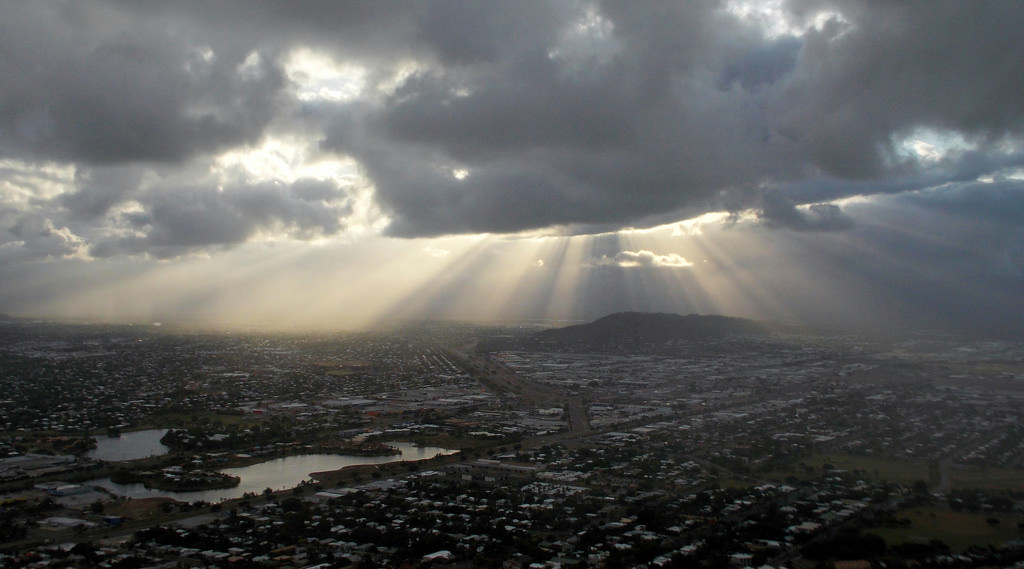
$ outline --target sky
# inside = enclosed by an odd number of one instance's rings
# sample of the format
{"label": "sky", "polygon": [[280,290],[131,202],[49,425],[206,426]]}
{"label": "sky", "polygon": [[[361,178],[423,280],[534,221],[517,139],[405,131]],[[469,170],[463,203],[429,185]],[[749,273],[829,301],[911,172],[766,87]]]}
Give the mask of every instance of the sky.
{"label": "sky", "polygon": [[576,322],[623,310],[717,314],[832,328],[1019,331],[1024,314],[1024,2],[1008,1],[732,0],[723,2],[538,0],[495,1],[187,0],[35,0],[0,4],[0,311],[20,317],[109,322],[186,322],[281,329],[352,329],[405,319]]}

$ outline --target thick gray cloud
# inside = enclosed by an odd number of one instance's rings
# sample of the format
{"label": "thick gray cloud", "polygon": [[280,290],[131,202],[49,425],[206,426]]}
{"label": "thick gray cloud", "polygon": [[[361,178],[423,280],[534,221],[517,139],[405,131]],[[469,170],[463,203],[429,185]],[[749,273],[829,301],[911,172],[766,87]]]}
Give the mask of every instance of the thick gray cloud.
{"label": "thick gray cloud", "polygon": [[790,198],[778,192],[766,192],[763,196],[763,204],[758,216],[769,226],[779,226],[802,231],[834,231],[848,229],[853,225],[853,221],[841,211],[838,205],[825,203],[813,204],[806,208],[798,208]]}
{"label": "thick gray cloud", "polygon": [[[546,31],[501,53],[470,51],[446,65],[414,74],[371,110],[361,107],[358,134],[352,135],[350,118],[329,129],[323,145],[358,157],[377,185],[380,200],[396,218],[391,233],[405,236],[537,228],[557,224],[635,224],[662,212],[688,208],[745,208],[789,201],[798,206],[854,195],[919,189],[987,172],[979,165],[1014,167],[1024,162],[1005,145],[1021,144],[1024,82],[1011,63],[1024,56],[1024,43],[1011,23],[1024,14],[1019,4],[1003,2],[976,7],[953,3],[914,5],[839,4],[830,20],[800,36],[770,37],[712,4],[616,3],[592,7],[605,23],[582,31],[566,20],[564,28],[589,35],[590,52],[561,53]],[[900,142],[922,129],[963,137],[977,150],[948,154],[941,165],[929,164],[905,152]],[[837,229],[848,225],[831,206],[818,206],[802,221],[783,225]],[[833,7],[801,4],[795,14],[809,18]],[[464,181],[444,177],[445,168],[465,168],[470,174]],[[523,216],[514,205],[526,201],[535,206]],[[763,218],[779,220],[779,212],[766,211]]]}
{"label": "thick gray cloud", "polygon": [[844,17],[804,36],[798,64],[770,108],[772,129],[800,153],[801,160],[834,176],[856,179],[892,175],[890,139],[922,127],[955,131],[985,147],[1007,136],[1019,142],[1024,121],[1024,101],[1014,93],[1024,92],[1024,78],[1013,70],[1024,55],[1024,46],[1017,24],[1024,13],[1024,7],[1016,2],[912,2],[902,3],[848,2],[836,3],[804,1],[791,3],[799,15],[810,16],[827,7]]}
{"label": "thick gray cloud", "polygon": [[422,10],[417,19],[416,39],[429,46],[446,65],[465,65],[503,61],[509,54],[528,48],[533,49],[544,48],[556,40],[561,24],[580,6],[571,2],[551,2],[544,0],[524,0],[517,2],[499,2],[483,3],[470,0],[444,0],[421,4]]}
{"label": "thick gray cloud", "polygon": [[[208,254],[263,238],[299,240],[375,231],[406,238],[468,233],[508,233],[537,229],[581,234],[661,224],[712,211],[731,211],[782,243],[797,243],[802,254],[775,258],[781,266],[801,259],[829,274],[853,273],[889,292],[892,307],[956,295],[951,273],[975,274],[984,299],[1008,298],[1024,272],[1024,191],[1019,180],[1024,163],[1024,33],[1024,4],[1012,0],[915,2],[784,0],[778,14],[751,18],[732,8],[744,2],[529,0],[511,2],[427,1],[248,0],[141,2],[126,0],[37,0],[0,5],[0,260],[4,276],[38,260],[103,258],[104,263]],[[601,252],[611,259],[638,248],[624,244]],[[875,264],[856,256],[862,250],[887,253]]]}
{"label": "thick gray cloud", "polygon": [[93,3],[71,4],[45,1],[4,6],[0,29],[0,153],[28,160],[50,160],[103,164],[149,161],[172,162],[254,141],[280,109],[285,80],[274,58],[258,51],[223,51],[205,60],[207,44],[189,40],[183,30],[165,26],[158,20],[138,20]]}
{"label": "thick gray cloud", "polygon": [[[718,60],[719,41],[706,30],[726,21],[718,12],[633,6],[619,14],[621,21],[599,20],[600,12],[591,13],[596,22],[562,20],[564,46],[543,42],[550,35],[532,36],[487,65],[451,66],[413,75],[361,121],[358,135],[351,135],[351,120],[329,130],[324,146],[355,155],[365,166],[378,188],[380,199],[397,218],[390,232],[407,236],[480,231],[505,231],[571,223],[628,223],[648,215],[706,199],[720,188],[752,174],[755,162],[729,169],[714,167],[725,164],[724,143],[734,144],[732,152],[743,153],[742,118],[732,116],[713,76],[708,83],[689,82],[691,74],[703,72],[703,54]],[[464,167],[470,172],[465,180],[443,179],[443,168]],[[722,139],[723,147],[706,144],[713,136]]]}
{"label": "thick gray cloud", "polygon": [[22,212],[13,208],[5,207],[0,210],[0,262],[16,262],[50,258],[58,258],[75,255],[81,247],[80,241],[65,228],[57,227],[47,217],[34,212]]}
{"label": "thick gray cloud", "polygon": [[[885,299],[882,306],[864,307],[867,319],[876,326],[883,326],[886,318],[897,315],[916,326],[926,325],[962,331],[971,330],[997,331],[1020,334],[1020,314],[1024,313],[1024,298],[1019,293],[1024,282],[1021,261],[1024,209],[1024,181],[1018,179],[983,183],[955,183],[939,188],[893,195],[849,206],[849,214],[858,220],[855,228],[843,235],[814,236],[814,240],[832,237],[845,239],[821,251],[804,251],[826,273],[831,271],[848,276],[847,280]],[[801,261],[794,258],[793,267]]]}
{"label": "thick gray cloud", "polygon": [[[812,204],[846,196],[917,189],[946,182],[957,172],[1003,161],[1006,168],[1024,163],[1009,147],[1020,146],[1024,124],[1024,79],[1014,64],[1024,58],[1024,41],[1015,26],[1024,14],[1019,2],[905,3],[791,1],[782,5],[791,27],[769,31],[727,10],[725,3],[629,2],[401,2],[253,1],[140,3],[112,0],[44,1],[4,6],[0,31],[0,155],[26,160],[54,160],[81,166],[179,164],[250,144],[284,128],[358,161],[392,223],[388,233],[404,236],[576,226],[640,225],[674,211]],[[288,54],[299,46],[324,51],[337,62],[362,66],[367,82],[355,100],[300,102],[285,70]],[[130,180],[83,180],[61,202],[73,215],[99,218],[110,205],[131,194]],[[947,154],[941,168],[903,151],[901,141],[923,129],[968,141],[975,153]],[[823,205],[803,227],[837,228],[842,217]],[[785,225],[780,211],[767,208],[762,216]]]}
{"label": "thick gray cloud", "polygon": [[334,182],[303,179],[289,185],[278,183],[223,187],[202,186],[153,189],[137,197],[143,207],[142,212],[123,215],[131,234],[110,237],[97,242],[90,252],[97,257],[146,252],[158,258],[169,258],[210,246],[231,246],[244,242],[262,230],[271,230],[300,240],[334,235],[344,229],[340,220],[351,212],[351,205],[345,198],[345,190]]}
{"label": "thick gray cloud", "polygon": [[70,218],[89,222],[94,221],[106,214],[112,208],[131,196],[139,186],[145,173],[143,169],[131,165],[123,166],[84,168],[78,169],[75,174],[76,187],[74,192],[61,195],[59,201],[66,209]]}

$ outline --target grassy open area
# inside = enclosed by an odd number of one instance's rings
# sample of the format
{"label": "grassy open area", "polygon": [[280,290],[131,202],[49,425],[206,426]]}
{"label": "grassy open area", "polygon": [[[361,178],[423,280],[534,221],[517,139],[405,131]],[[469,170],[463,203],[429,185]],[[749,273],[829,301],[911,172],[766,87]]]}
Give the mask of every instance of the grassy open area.
{"label": "grassy open area", "polygon": [[118,499],[106,504],[103,511],[105,515],[119,516],[137,520],[148,520],[160,516],[166,516],[166,511],[160,506],[163,504],[170,504],[175,502],[172,498],[158,497],[151,498]]}
{"label": "grassy open area", "polygon": [[[874,482],[884,481],[909,485],[920,479],[933,486],[938,480],[938,465],[934,463],[888,457],[839,454],[817,454],[795,461],[786,468],[777,468],[763,475],[767,479],[784,479],[789,476],[805,479],[820,476],[823,466],[827,464],[838,470],[845,470],[862,479]],[[1003,468],[958,467],[953,465],[948,471],[952,489],[979,489],[1024,491],[1024,470]]]}
{"label": "grassy open area", "polygon": [[968,489],[972,488],[991,489],[1000,489],[1024,491],[1024,470],[989,468],[959,468],[953,467],[949,472],[953,489]]}
{"label": "grassy open area", "polygon": [[858,478],[875,482],[885,481],[895,483],[911,484],[919,479],[931,483],[936,475],[935,469],[930,467],[927,461],[914,461],[896,458],[839,454],[816,454],[797,461],[790,465],[788,469],[779,469],[768,472],[766,478],[784,479],[788,476],[795,476],[802,479],[820,476],[825,465],[830,465],[835,469],[849,472]]}
{"label": "grassy open area", "polygon": [[752,487],[752,483],[749,479],[726,476],[725,477],[721,477],[715,480],[719,487],[724,488],[743,489]]}
{"label": "grassy open area", "polygon": [[862,478],[877,481],[884,481],[910,484],[919,480],[929,481],[931,469],[926,461],[917,461],[887,457],[840,455],[815,455],[808,464],[831,464],[837,469],[851,471],[859,471]]}
{"label": "grassy open area", "polygon": [[[902,543],[926,543],[931,540],[939,540],[948,545],[954,553],[959,553],[971,545],[998,545],[1010,540],[1024,539],[1024,532],[1017,527],[1024,520],[1024,516],[1009,514],[992,514],[956,512],[944,507],[916,507],[911,509],[896,512],[895,517],[909,519],[911,524],[907,527],[892,528],[888,527],[874,528],[866,531],[882,536],[890,546]],[[997,519],[997,524],[988,521]]]}

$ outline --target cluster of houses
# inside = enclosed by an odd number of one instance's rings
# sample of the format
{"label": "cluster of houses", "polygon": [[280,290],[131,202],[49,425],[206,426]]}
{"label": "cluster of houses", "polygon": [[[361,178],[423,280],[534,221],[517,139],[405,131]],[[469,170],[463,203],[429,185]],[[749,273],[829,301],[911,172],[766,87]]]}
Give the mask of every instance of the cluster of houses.
{"label": "cluster of houses", "polygon": [[944,344],[922,354],[918,345],[912,359],[906,346],[865,349],[863,345],[847,346],[819,343],[785,345],[765,352],[720,353],[691,357],[614,354],[582,354],[506,352],[497,356],[524,378],[577,393],[587,401],[590,428],[603,429],[638,426],[670,433],[682,442],[690,441],[690,450],[719,458],[742,469],[816,450],[933,461],[950,460],[958,464],[979,467],[1024,467],[1024,427],[1020,411],[1024,406],[1024,376],[1019,368],[1024,349],[1010,342],[980,342],[976,348]]}
{"label": "cluster of houses", "polygon": [[[409,441],[436,435],[495,440],[491,452],[429,471],[414,471],[357,485],[291,491],[218,504],[190,518],[105,537],[98,530],[111,522],[91,505],[111,498],[90,488],[56,483],[35,489],[65,509],[40,509],[29,537],[46,535],[47,543],[0,551],[1,566],[204,567],[425,567],[440,565],[545,569],[563,567],[792,567],[806,545],[861,526],[881,523],[905,502],[941,495],[949,480],[929,480],[925,493],[908,481],[887,484],[869,473],[794,466],[815,453],[838,453],[960,468],[1021,468],[1024,457],[1019,346],[1004,343],[926,353],[918,346],[841,348],[829,343],[775,344],[762,351],[692,355],[571,354],[504,352],[495,356],[505,371],[549,389],[561,399],[524,404],[514,394],[488,392],[443,351],[416,338],[383,334],[330,340],[236,336],[111,338],[24,342],[0,348],[7,366],[0,415],[8,431],[1,442],[0,481],[62,473],[81,464],[73,456],[25,454],[17,446],[27,432],[74,433],[134,423],[152,412],[232,412],[288,427],[280,440],[254,445],[256,431],[209,435],[204,441],[244,447],[196,451],[199,460],[217,461],[226,451],[271,456],[305,445],[304,434],[328,432],[345,439],[355,435]],[[570,432],[564,400],[584,401],[587,429]],[[963,562],[1001,564],[1019,554],[1011,544]],[[920,550],[914,563],[941,564],[948,551]]]}
{"label": "cluster of houses", "polygon": [[[517,460],[482,459],[354,486],[253,497],[168,525],[155,526],[129,535],[91,541],[85,548],[68,541],[0,554],[4,567],[38,567],[69,562],[77,566],[214,567],[427,567],[444,565],[521,568],[598,567],[691,567],[697,565],[767,568],[789,566],[811,539],[826,539],[841,528],[887,519],[892,509],[915,496],[912,489],[901,485],[868,483],[845,472],[830,472],[791,484],[773,483],[727,488],[697,482],[686,487],[662,485],[652,489],[564,475],[573,470],[586,473],[594,454],[557,445],[521,453]],[[87,520],[44,519],[41,524],[74,526]],[[637,463],[623,455],[607,464]],[[1003,547],[990,555],[1014,555]],[[936,562],[928,556],[914,562]]]}
{"label": "cluster of houses", "polygon": [[[324,336],[276,336],[233,334],[175,334],[128,327],[94,327],[69,328],[40,325],[17,341],[0,343],[2,394],[0,398],[0,430],[74,435],[138,425],[155,414],[235,413],[246,403],[252,403],[248,411],[301,413],[301,406],[331,402],[336,407],[383,405],[392,410],[458,406],[477,403],[488,396],[437,345],[437,339],[452,335],[451,331],[418,330]],[[406,396],[421,388],[444,388],[419,398],[419,407]],[[359,402],[369,393],[379,395],[371,402]],[[435,331],[429,342],[422,335]],[[0,441],[1,452],[9,441]]]}

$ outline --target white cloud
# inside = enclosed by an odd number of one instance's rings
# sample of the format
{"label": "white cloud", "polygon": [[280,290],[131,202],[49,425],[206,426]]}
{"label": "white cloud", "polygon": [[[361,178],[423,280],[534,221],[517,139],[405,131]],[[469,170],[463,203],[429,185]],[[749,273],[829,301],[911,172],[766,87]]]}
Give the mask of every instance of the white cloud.
{"label": "white cloud", "polygon": [[452,252],[448,250],[430,247],[426,247],[421,250],[427,255],[436,258],[442,258],[447,256]]}
{"label": "white cloud", "polygon": [[711,212],[679,222],[673,225],[671,234],[673,237],[684,236],[695,236],[704,234],[703,227],[706,225],[720,226],[730,219],[730,214],[727,212]]}
{"label": "white cloud", "polygon": [[275,180],[290,183],[302,178],[309,178],[321,180],[330,179],[341,181],[357,181],[359,176],[355,162],[348,158],[331,155],[323,156],[308,141],[293,137],[268,137],[258,146],[237,148],[223,153],[215,159],[215,165],[223,176],[232,171],[243,171],[254,181],[270,181]]}
{"label": "white cloud", "polygon": [[367,69],[357,65],[339,63],[328,54],[302,47],[291,51],[285,63],[285,70],[288,77],[296,85],[296,96],[300,101],[309,102],[317,101],[344,102],[357,99],[366,87]]}
{"label": "white cloud", "polygon": [[935,161],[940,159],[942,155],[935,146],[924,141],[920,140],[915,140],[908,143],[908,144],[915,154],[924,159]]}
{"label": "white cloud", "polygon": [[896,142],[897,155],[913,157],[928,162],[936,162],[953,155],[977,149],[977,144],[968,140],[962,135],[956,132],[929,128],[917,128],[911,134],[901,141]]}
{"label": "white cloud", "polygon": [[680,255],[675,253],[660,255],[647,250],[623,251],[612,257],[604,255],[596,262],[597,265],[614,266],[625,268],[650,267],[679,268],[689,267],[694,264]]}
{"label": "white cloud", "polygon": [[15,159],[2,159],[0,163],[0,204],[21,208],[26,208],[68,192],[73,187],[75,180],[75,169],[72,165],[53,163],[42,163],[34,164]]}
{"label": "white cloud", "polygon": [[801,36],[812,30],[822,31],[831,21],[848,26],[850,24],[840,12],[825,10],[815,11],[806,15],[802,18],[797,18],[787,10],[782,0],[730,0],[725,4],[725,9],[745,22],[760,27],[768,38],[777,38],[783,36]]}

